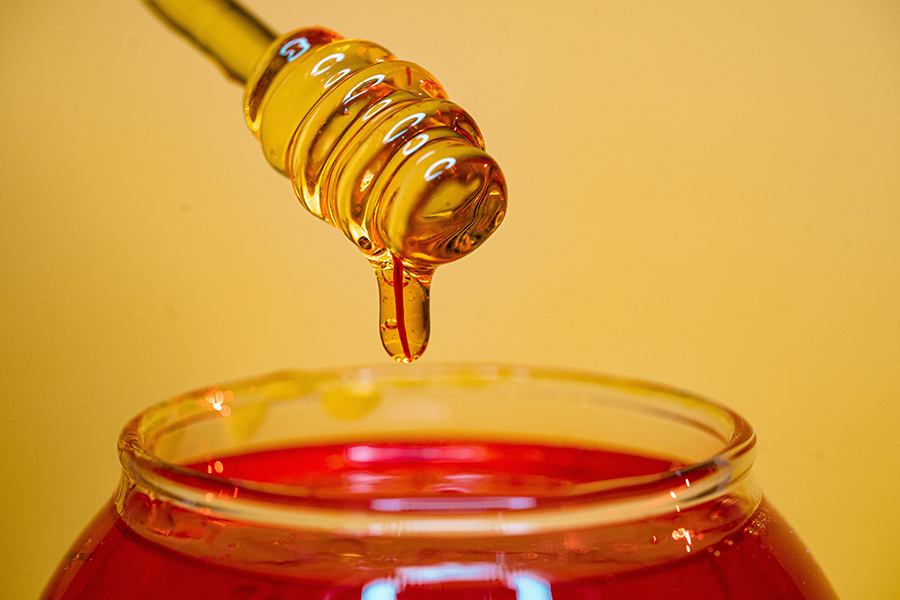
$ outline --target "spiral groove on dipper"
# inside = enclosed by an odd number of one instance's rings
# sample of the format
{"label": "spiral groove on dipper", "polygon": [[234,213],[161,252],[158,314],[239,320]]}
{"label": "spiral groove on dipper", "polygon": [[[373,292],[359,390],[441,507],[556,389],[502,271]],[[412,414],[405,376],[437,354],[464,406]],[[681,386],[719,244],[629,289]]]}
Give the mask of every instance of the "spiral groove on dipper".
{"label": "spiral groove on dipper", "polygon": [[371,42],[343,39],[328,30],[313,27],[288,34],[275,41],[246,88],[245,110],[250,128],[256,134],[271,165],[291,177],[296,195],[309,211],[337,227],[371,259],[384,259],[387,251],[412,266],[432,267],[460,258],[481,244],[498,226],[506,209],[505,181],[497,163],[484,152],[483,139],[474,121],[462,108],[448,100],[444,89],[428,72],[413,63],[397,60],[389,51]]}

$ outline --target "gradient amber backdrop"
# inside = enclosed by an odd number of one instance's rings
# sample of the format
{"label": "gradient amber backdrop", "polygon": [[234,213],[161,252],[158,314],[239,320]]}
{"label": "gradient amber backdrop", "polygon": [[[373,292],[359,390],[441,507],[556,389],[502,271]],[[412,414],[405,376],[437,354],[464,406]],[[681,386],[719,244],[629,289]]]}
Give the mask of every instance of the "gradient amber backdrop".
{"label": "gradient amber backdrop", "polygon": [[[723,2],[485,2],[254,0],[251,8],[277,31],[314,24],[380,42],[399,56],[426,66],[476,119],[510,183],[510,213],[497,235],[473,256],[437,271],[433,292],[433,336],[424,361],[486,360],[588,369],[670,383],[720,400],[747,416],[760,434],[758,473],[764,490],[806,540],[843,599],[886,600],[900,598],[900,457],[900,4],[894,0]],[[268,166],[242,120],[239,90],[135,0],[57,1],[3,0],[0,4],[1,147],[0,154],[0,598],[34,598],[74,537],[115,488],[118,471],[114,444],[122,423],[151,403],[196,387],[284,368],[315,368],[387,361],[378,341],[375,281],[363,257],[336,231],[304,213],[285,180]]]}

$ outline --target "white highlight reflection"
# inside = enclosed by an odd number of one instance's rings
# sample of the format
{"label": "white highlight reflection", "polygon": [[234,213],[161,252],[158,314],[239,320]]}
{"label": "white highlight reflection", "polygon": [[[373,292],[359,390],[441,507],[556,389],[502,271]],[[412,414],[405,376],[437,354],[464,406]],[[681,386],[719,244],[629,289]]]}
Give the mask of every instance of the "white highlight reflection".
{"label": "white highlight reflection", "polygon": [[498,582],[515,591],[517,600],[553,600],[549,583],[544,579],[526,571],[510,572],[503,564],[465,563],[444,563],[436,565],[417,567],[405,567],[397,569],[394,577],[372,580],[363,587],[361,600],[396,600],[398,594],[411,585],[424,585],[449,582]]}
{"label": "white highlight reflection", "polygon": [[440,565],[424,567],[410,567],[398,569],[398,574],[401,580],[407,585],[441,583],[455,581],[469,581],[476,582],[503,579],[502,567],[492,564],[479,564],[445,563]]}
{"label": "white highlight reflection", "polygon": [[517,596],[517,600],[552,600],[552,596],[550,587],[548,583],[542,579],[532,575],[524,574],[518,574],[511,577],[512,587],[516,590]]}
{"label": "white highlight reflection", "polygon": [[397,592],[396,586],[389,580],[374,580],[366,585],[362,590],[361,600],[395,600]]}
{"label": "white highlight reflection", "polygon": [[403,155],[408,156],[412,154],[424,145],[429,139],[429,135],[426,133],[420,133],[406,143],[402,149]]}
{"label": "white highlight reflection", "polygon": [[310,75],[316,76],[320,75],[329,69],[332,65],[327,65],[325,64],[333,60],[335,65],[345,59],[344,53],[335,53],[320,60],[313,68]]}
{"label": "white highlight reflection", "polygon": [[[396,123],[386,135],[383,140],[383,143],[387,144],[392,142],[404,134],[411,127],[413,127],[422,121],[426,117],[425,113],[417,113],[408,116]],[[399,131],[396,129],[411,121],[411,123]]]}
{"label": "white highlight reflection", "polygon": [[382,74],[377,74],[366,79],[360,82],[347,93],[344,98],[343,103],[346,104],[360,96],[375,86],[383,82],[386,76]]}
{"label": "white highlight reflection", "polygon": [[351,72],[350,68],[345,68],[335,74],[325,83],[324,88],[327,90],[345,76]]}
{"label": "white highlight reflection", "polygon": [[403,498],[373,499],[369,505],[375,511],[393,512],[414,510],[419,511],[442,510],[495,510],[499,509],[520,510],[534,508],[537,504],[536,499],[532,497],[467,497],[462,496],[454,498]]}
{"label": "white highlight reflection", "polygon": [[[432,180],[448,169],[452,168],[456,163],[456,159],[449,157],[438,160],[432,164],[426,171],[424,178],[427,182]],[[434,170],[440,166],[443,167],[436,171]]]}
{"label": "white highlight reflection", "polygon": [[390,104],[391,104],[392,100],[391,98],[384,98],[375,104],[370,108],[366,112],[363,116],[361,120],[365,122],[375,115]]}

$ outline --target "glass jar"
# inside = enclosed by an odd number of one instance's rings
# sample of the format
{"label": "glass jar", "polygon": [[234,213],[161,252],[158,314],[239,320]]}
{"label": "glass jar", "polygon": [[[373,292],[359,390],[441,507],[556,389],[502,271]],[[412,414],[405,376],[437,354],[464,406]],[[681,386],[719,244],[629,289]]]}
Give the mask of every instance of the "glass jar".
{"label": "glass jar", "polygon": [[74,545],[44,592],[44,599],[230,599],[413,600],[424,598],[516,600],[617,599],[835,599],[834,593],[801,541],[763,497],[752,473],[755,436],[747,421],[720,405],[674,389],[633,381],[577,373],[484,365],[416,366],[381,367],[314,373],[291,372],[197,391],[150,408],[126,425],[118,443],[123,476],[114,497]]}

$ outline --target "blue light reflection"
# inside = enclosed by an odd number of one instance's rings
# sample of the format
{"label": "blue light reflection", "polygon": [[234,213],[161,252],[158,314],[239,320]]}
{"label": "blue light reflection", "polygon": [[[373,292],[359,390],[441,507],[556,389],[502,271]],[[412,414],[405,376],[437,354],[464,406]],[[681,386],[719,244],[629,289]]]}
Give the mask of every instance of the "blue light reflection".
{"label": "blue light reflection", "polygon": [[310,49],[310,45],[306,37],[290,40],[280,49],[279,54],[282,56],[287,58],[287,62],[291,62],[293,61]]}
{"label": "blue light reflection", "polygon": [[396,600],[399,593],[409,586],[450,582],[498,582],[515,591],[517,600],[552,600],[550,585],[546,580],[528,572],[510,572],[503,564],[485,564],[446,563],[430,566],[398,568],[394,577],[373,580],[364,586],[360,600]]}
{"label": "blue light reflection", "polygon": [[517,600],[552,600],[551,590],[549,584],[541,578],[526,574],[517,574],[510,578],[513,587],[516,591],[517,596]]}
{"label": "blue light reflection", "polygon": [[397,589],[394,583],[389,580],[373,580],[364,587],[361,596],[361,600],[396,600]]}

